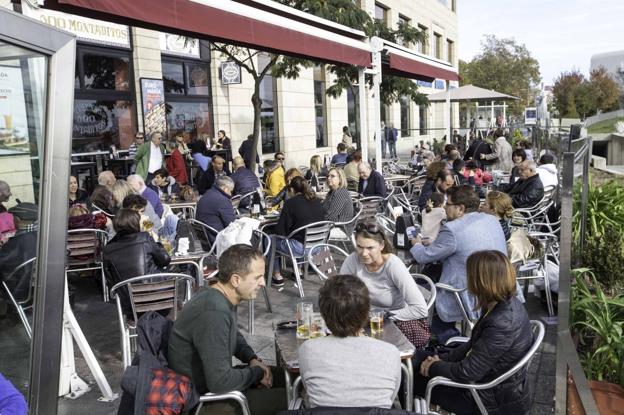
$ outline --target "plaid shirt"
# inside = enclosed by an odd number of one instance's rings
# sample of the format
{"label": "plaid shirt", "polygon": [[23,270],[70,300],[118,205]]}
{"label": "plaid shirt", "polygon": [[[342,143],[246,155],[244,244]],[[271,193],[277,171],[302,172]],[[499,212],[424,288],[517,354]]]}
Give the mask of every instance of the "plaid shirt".
{"label": "plaid shirt", "polygon": [[154,376],[151,383],[150,391],[145,400],[145,415],[170,415],[179,414],[184,410],[192,409],[184,407],[185,402],[193,392],[191,382],[189,378],[179,374],[167,368],[163,369],[153,369],[152,371]]}

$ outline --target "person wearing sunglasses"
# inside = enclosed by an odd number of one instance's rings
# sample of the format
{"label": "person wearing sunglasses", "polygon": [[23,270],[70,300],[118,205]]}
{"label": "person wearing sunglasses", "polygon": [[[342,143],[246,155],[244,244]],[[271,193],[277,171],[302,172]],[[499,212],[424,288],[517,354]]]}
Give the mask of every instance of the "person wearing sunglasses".
{"label": "person wearing sunglasses", "polygon": [[283,152],[276,152],[274,156],[275,161],[279,164],[284,172],[286,171],[285,166],[285,156]]}
{"label": "person wearing sunglasses", "polygon": [[356,251],[346,258],[340,270],[340,274],[349,274],[358,276],[366,285],[370,294],[371,305],[376,308],[384,309],[387,315],[397,326],[416,348],[422,348],[428,343],[430,331],[427,320],[428,310],[425,300],[417,285],[401,259],[394,255],[392,245],[388,240],[381,227],[373,220],[368,220],[357,225],[355,230],[356,246]]}
{"label": "person wearing sunglasses", "polygon": [[[467,288],[466,265],[466,259],[474,252],[484,250],[495,250],[507,255],[507,246],[503,231],[496,217],[479,211],[480,203],[480,198],[470,185],[457,186],[447,190],[447,200],[444,206],[448,222],[442,226],[436,239],[431,244],[424,246],[418,237],[411,241],[413,245],[410,251],[413,257],[421,264],[427,264],[437,261],[442,263],[442,270],[439,282],[460,289]],[[453,293],[443,290],[439,290],[436,300],[436,313],[432,321],[432,331],[436,336],[439,343],[444,344],[450,337],[460,335],[456,327],[456,322],[463,320],[463,312],[456,300]],[[475,297],[466,290],[460,293],[463,305],[470,319],[475,320],[478,316],[478,312],[475,308]]]}

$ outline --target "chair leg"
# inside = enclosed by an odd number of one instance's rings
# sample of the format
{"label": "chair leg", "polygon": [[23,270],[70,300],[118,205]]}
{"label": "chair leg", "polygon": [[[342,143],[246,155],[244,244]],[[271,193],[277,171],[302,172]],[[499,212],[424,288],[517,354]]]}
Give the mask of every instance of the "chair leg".
{"label": "chair leg", "polygon": [[107,283],[103,266],[100,269],[102,286],[103,292],[103,300],[106,304],[109,300],[109,295]]}
{"label": "chair leg", "polygon": [[262,292],[264,297],[266,306],[269,313],[272,313],[272,308],[270,300],[266,286],[263,286],[262,288]]}
{"label": "chair leg", "polygon": [[249,300],[248,305],[249,308],[248,313],[248,331],[250,334],[254,334],[255,328],[254,330],[255,323],[254,325],[255,319],[255,300],[251,299],[253,300]]}
{"label": "chair leg", "polygon": [[294,272],[296,279],[296,283],[299,290],[300,298],[304,298],[304,293],[303,286],[297,262],[295,258],[291,258],[293,262],[293,266]]}
{"label": "chair leg", "polygon": [[10,300],[14,306],[16,310],[26,332],[30,340],[32,340],[32,330],[25,313],[24,309],[15,299],[4,282],[1,283]]}
{"label": "chair leg", "polygon": [[267,285],[270,289],[271,285],[274,268],[274,262],[276,254],[276,243],[272,243],[271,245],[271,249],[269,257],[269,267],[267,279]]}
{"label": "chair leg", "polygon": [[544,274],[544,287],[547,304],[548,312],[550,317],[554,316],[554,309],[552,300],[552,296],[550,288],[550,284],[546,266],[543,270]]}

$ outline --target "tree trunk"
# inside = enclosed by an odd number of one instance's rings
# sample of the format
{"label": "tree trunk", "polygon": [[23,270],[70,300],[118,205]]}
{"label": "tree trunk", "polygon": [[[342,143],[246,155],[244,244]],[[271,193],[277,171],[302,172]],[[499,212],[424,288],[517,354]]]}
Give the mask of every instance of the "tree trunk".
{"label": "tree trunk", "polygon": [[251,151],[251,161],[250,166],[252,171],[256,172],[256,157],[258,154],[258,145],[260,137],[261,129],[261,107],[262,101],[260,98],[260,85],[261,79],[255,79],[254,92],[251,99],[254,111],[253,132],[253,145]]}
{"label": "tree trunk", "polygon": [[355,125],[355,130],[353,135],[357,135],[355,140],[357,148],[361,150],[362,147],[361,142],[361,137],[362,135],[360,129],[360,122],[359,99],[359,90],[357,94],[353,85],[349,83],[349,87],[354,98]]}

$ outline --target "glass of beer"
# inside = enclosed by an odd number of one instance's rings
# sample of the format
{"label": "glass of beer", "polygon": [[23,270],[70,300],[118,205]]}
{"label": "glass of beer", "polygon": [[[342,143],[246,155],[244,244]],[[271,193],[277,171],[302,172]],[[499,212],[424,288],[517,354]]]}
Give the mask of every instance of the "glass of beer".
{"label": "glass of beer", "polygon": [[313,304],[306,302],[302,302],[297,304],[297,328],[296,335],[297,339],[310,339],[310,333],[311,319],[313,311]]}
{"label": "glass of beer", "polygon": [[310,338],[315,338],[322,337],[326,335],[325,328],[325,323],[323,318],[320,312],[314,312],[311,317],[310,330]]}
{"label": "glass of beer", "polygon": [[371,336],[380,336],[383,332],[383,324],[384,314],[383,310],[373,309],[370,313],[370,322]]}

